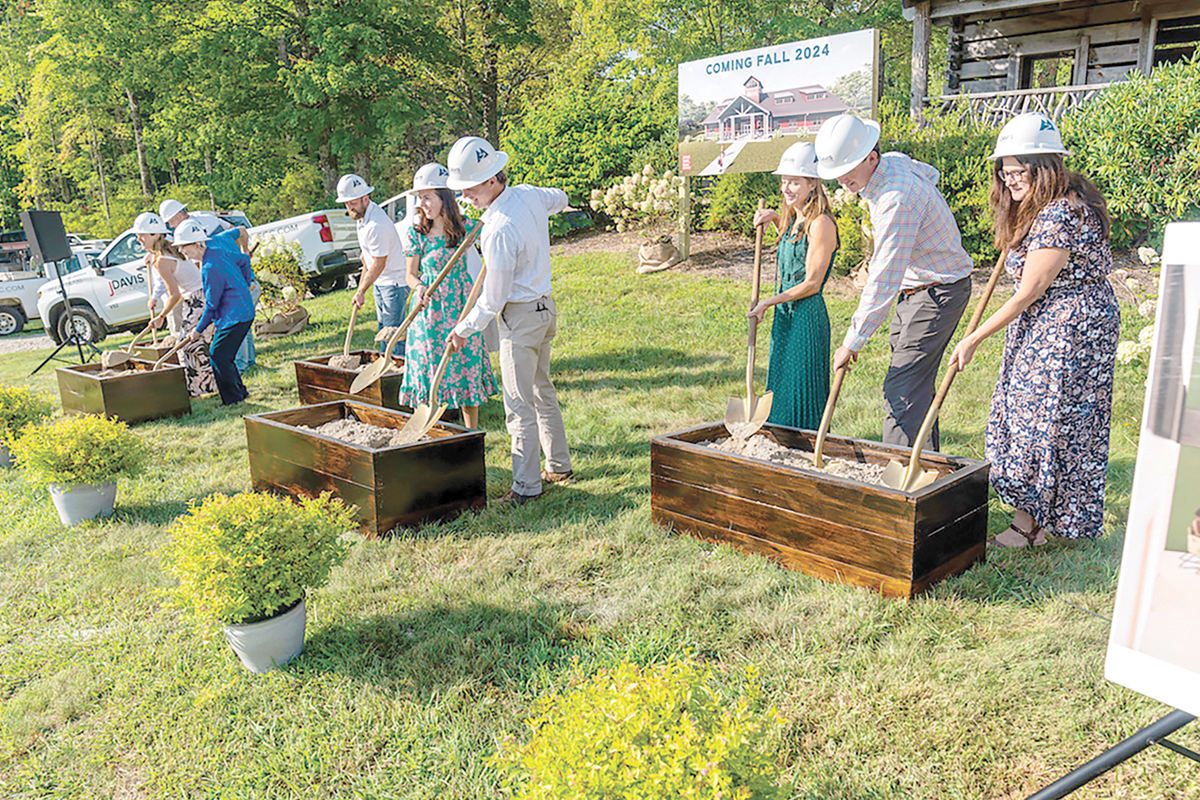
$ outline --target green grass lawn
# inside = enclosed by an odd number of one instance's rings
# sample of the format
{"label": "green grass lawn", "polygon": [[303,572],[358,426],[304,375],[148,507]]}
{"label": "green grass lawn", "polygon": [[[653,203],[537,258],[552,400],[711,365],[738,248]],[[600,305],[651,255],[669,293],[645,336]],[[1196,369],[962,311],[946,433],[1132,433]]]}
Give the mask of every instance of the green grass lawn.
{"label": "green grass lawn", "polygon": [[[169,580],[153,554],[170,522],[195,498],[250,488],[242,414],[297,406],[292,360],[341,348],[350,294],[343,292],[310,302],[313,324],[297,337],[260,344],[247,405],[228,411],[203,398],[189,417],[137,426],[156,451],[149,473],[120,485],[116,518],[68,530],[61,527],[46,495],[9,470],[0,489],[0,792],[3,798],[492,798],[499,777],[486,761],[506,736],[527,736],[524,722],[535,698],[626,659],[645,665],[690,655],[727,673],[756,665],[767,697],[786,717],[777,755],[797,799],[1023,798],[1168,710],[1103,678],[1103,661],[1134,464],[1145,368],[1118,367],[1105,537],[1100,541],[1049,545],[1034,552],[1004,552],[909,603],[818,581],[755,558],[654,527],[649,514],[649,437],[722,417],[728,396],[739,393],[744,367],[745,285],[670,273],[636,277],[623,255],[597,254],[558,260],[554,286],[562,317],[552,360],[579,480],[519,509],[493,509],[375,541],[359,540],[327,588],[311,597],[305,654],[283,670],[257,677],[243,669],[218,632],[206,634],[165,600]],[[1110,773],[1073,798],[1185,798],[1200,792],[1196,765],[1157,747]],[[996,337],[954,386],[942,416],[944,451],[982,458],[983,430],[1001,344]],[[876,335],[846,383],[833,428],[839,435],[879,438],[887,339]],[[490,497],[504,493],[512,476],[499,399],[483,408]],[[28,377],[45,352],[0,357],[0,381],[34,386],[58,397],[52,370]],[[837,342],[855,303],[830,297]],[[1009,512],[993,501],[989,531],[1004,529]],[[1173,737],[1200,750],[1200,725]],[[373,319],[366,315],[355,345],[369,346]],[[1125,308],[1127,337],[1143,322]]]}

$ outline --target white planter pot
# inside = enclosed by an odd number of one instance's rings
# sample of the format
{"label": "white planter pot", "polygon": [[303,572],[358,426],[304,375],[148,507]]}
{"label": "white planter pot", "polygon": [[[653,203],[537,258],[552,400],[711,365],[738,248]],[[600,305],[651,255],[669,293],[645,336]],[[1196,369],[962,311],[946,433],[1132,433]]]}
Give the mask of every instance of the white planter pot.
{"label": "white planter pot", "polygon": [[225,629],[226,639],[246,668],[255,673],[264,673],[286,664],[303,651],[306,622],[306,608],[303,600],[290,610],[282,614],[260,622],[240,625],[227,625]]}
{"label": "white planter pot", "polygon": [[12,467],[14,463],[13,457],[8,449],[4,444],[0,443],[0,468],[5,468]]}
{"label": "white planter pot", "polygon": [[115,481],[97,485],[85,485],[67,486],[53,483],[49,486],[51,497],[63,525],[74,526],[92,518],[112,516],[115,507],[116,485]]}

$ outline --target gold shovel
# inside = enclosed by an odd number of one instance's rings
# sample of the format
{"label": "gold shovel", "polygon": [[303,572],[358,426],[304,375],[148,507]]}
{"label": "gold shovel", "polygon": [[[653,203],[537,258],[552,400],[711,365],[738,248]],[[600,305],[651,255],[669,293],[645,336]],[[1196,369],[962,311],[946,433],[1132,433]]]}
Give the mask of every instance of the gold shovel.
{"label": "gold shovel", "polygon": [[[393,363],[391,353],[395,345],[420,312],[420,307],[415,305],[399,326],[392,330],[382,355],[359,374],[352,383],[349,390],[350,394],[357,394],[365,389],[386,372]],[[474,242],[482,226],[477,226],[474,231],[467,234],[457,248],[451,258],[425,290],[427,296],[437,287],[460,259],[464,257],[468,249]],[[385,335],[386,328],[378,334],[375,340],[379,341],[379,335]]]}
{"label": "gold shovel", "polygon": [[349,352],[354,331],[358,307],[352,304],[350,318],[347,332],[342,354],[331,356],[328,362],[329,367],[341,369],[353,369],[359,366],[361,362],[357,356],[352,357]]}
{"label": "gold shovel", "polygon": [[[425,435],[438,421],[447,409],[447,405],[437,401],[437,391],[453,350],[448,344],[434,374],[431,384],[428,402],[418,406],[392,441],[393,446],[415,442]],[[487,268],[484,264],[468,297],[458,320],[460,324],[472,309],[481,291]]]}
{"label": "gold shovel", "polygon": [[104,369],[113,369],[126,363],[132,358],[131,351],[138,341],[144,337],[147,333],[153,331],[152,326],[149,324],[141,331],[123,348],[113,351],[106,351],[101,356],[101,364]]}
{"label": "gold shovel", "polygon": [[820,424],[815,445],[813,463],[819,469],[824,469],[823,449],[833,413],[843,381],[848,370],[847,365],[836,370],[833,384]]}
{"label": "gold shovel", "polygon": [[[769,415],[774,394],[768,390],[763,396],[755,398],[753,383],[758,317],[750,317],[748,339],[748,360],[746,374],[746,397],[730,397],[724,419],[725,427],[734,438],[745,439],[757,432],[766,421]],[[764,230],[765,226],[759,225],[756,230],[756,236],[752,282],[751,310],[757,305],[759,297],[761,264]],[[758,206],[759,210],[765,209],[765,201],[760,198]]]}
{"label": "gold shovel", "polygon": [[[940,474],[935,470],[920,471],[920,454],[936,420],[942,404],[959,369],[953,366],[948,368],[932,404],[915,439],[909,463],[906,467],[894,459],[889,461],[882,476],[883,483],[892,488],[912,493],[934,482]],[[965,335],[969,335],[975,331],[979,324],[1002,272],[1007,251],[1003,251],[997,261],[984,292],[970,321]]]}

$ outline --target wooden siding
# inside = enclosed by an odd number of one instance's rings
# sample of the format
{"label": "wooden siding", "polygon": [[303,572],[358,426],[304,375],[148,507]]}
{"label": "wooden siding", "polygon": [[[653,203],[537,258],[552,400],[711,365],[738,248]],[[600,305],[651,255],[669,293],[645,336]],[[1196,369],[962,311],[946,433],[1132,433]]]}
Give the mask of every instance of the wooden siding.
{"label": "wooden siding", "polygon": [[1133,70],[1148,71],[1152,64],[1157,20],[1200,14],[1200,0],[1160,0],[1156,2],[1079,2],[1051,3],[1016,0],[932,0],[931,14],[934,25],[950,27],[947,85],[947,93],[973,94],[1022,89],[1022,77],[1032,59],[1061,53],[1074,55],[1075,68],[1071,79],[1074,85],[1107,83],[1124,79]]}

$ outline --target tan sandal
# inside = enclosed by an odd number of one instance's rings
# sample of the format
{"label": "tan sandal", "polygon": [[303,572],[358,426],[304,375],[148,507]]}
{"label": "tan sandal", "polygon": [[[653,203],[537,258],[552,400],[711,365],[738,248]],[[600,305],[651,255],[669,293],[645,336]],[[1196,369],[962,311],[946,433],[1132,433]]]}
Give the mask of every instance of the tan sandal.
{"label": "tan sandal", "polygon": [[999,534],[988,540],[988,545],[1014,549],[1024,549],[1044,545],[1047,541],[1045,529],[1035,523],[1030,531],[1023,530],[1013,524]]}

